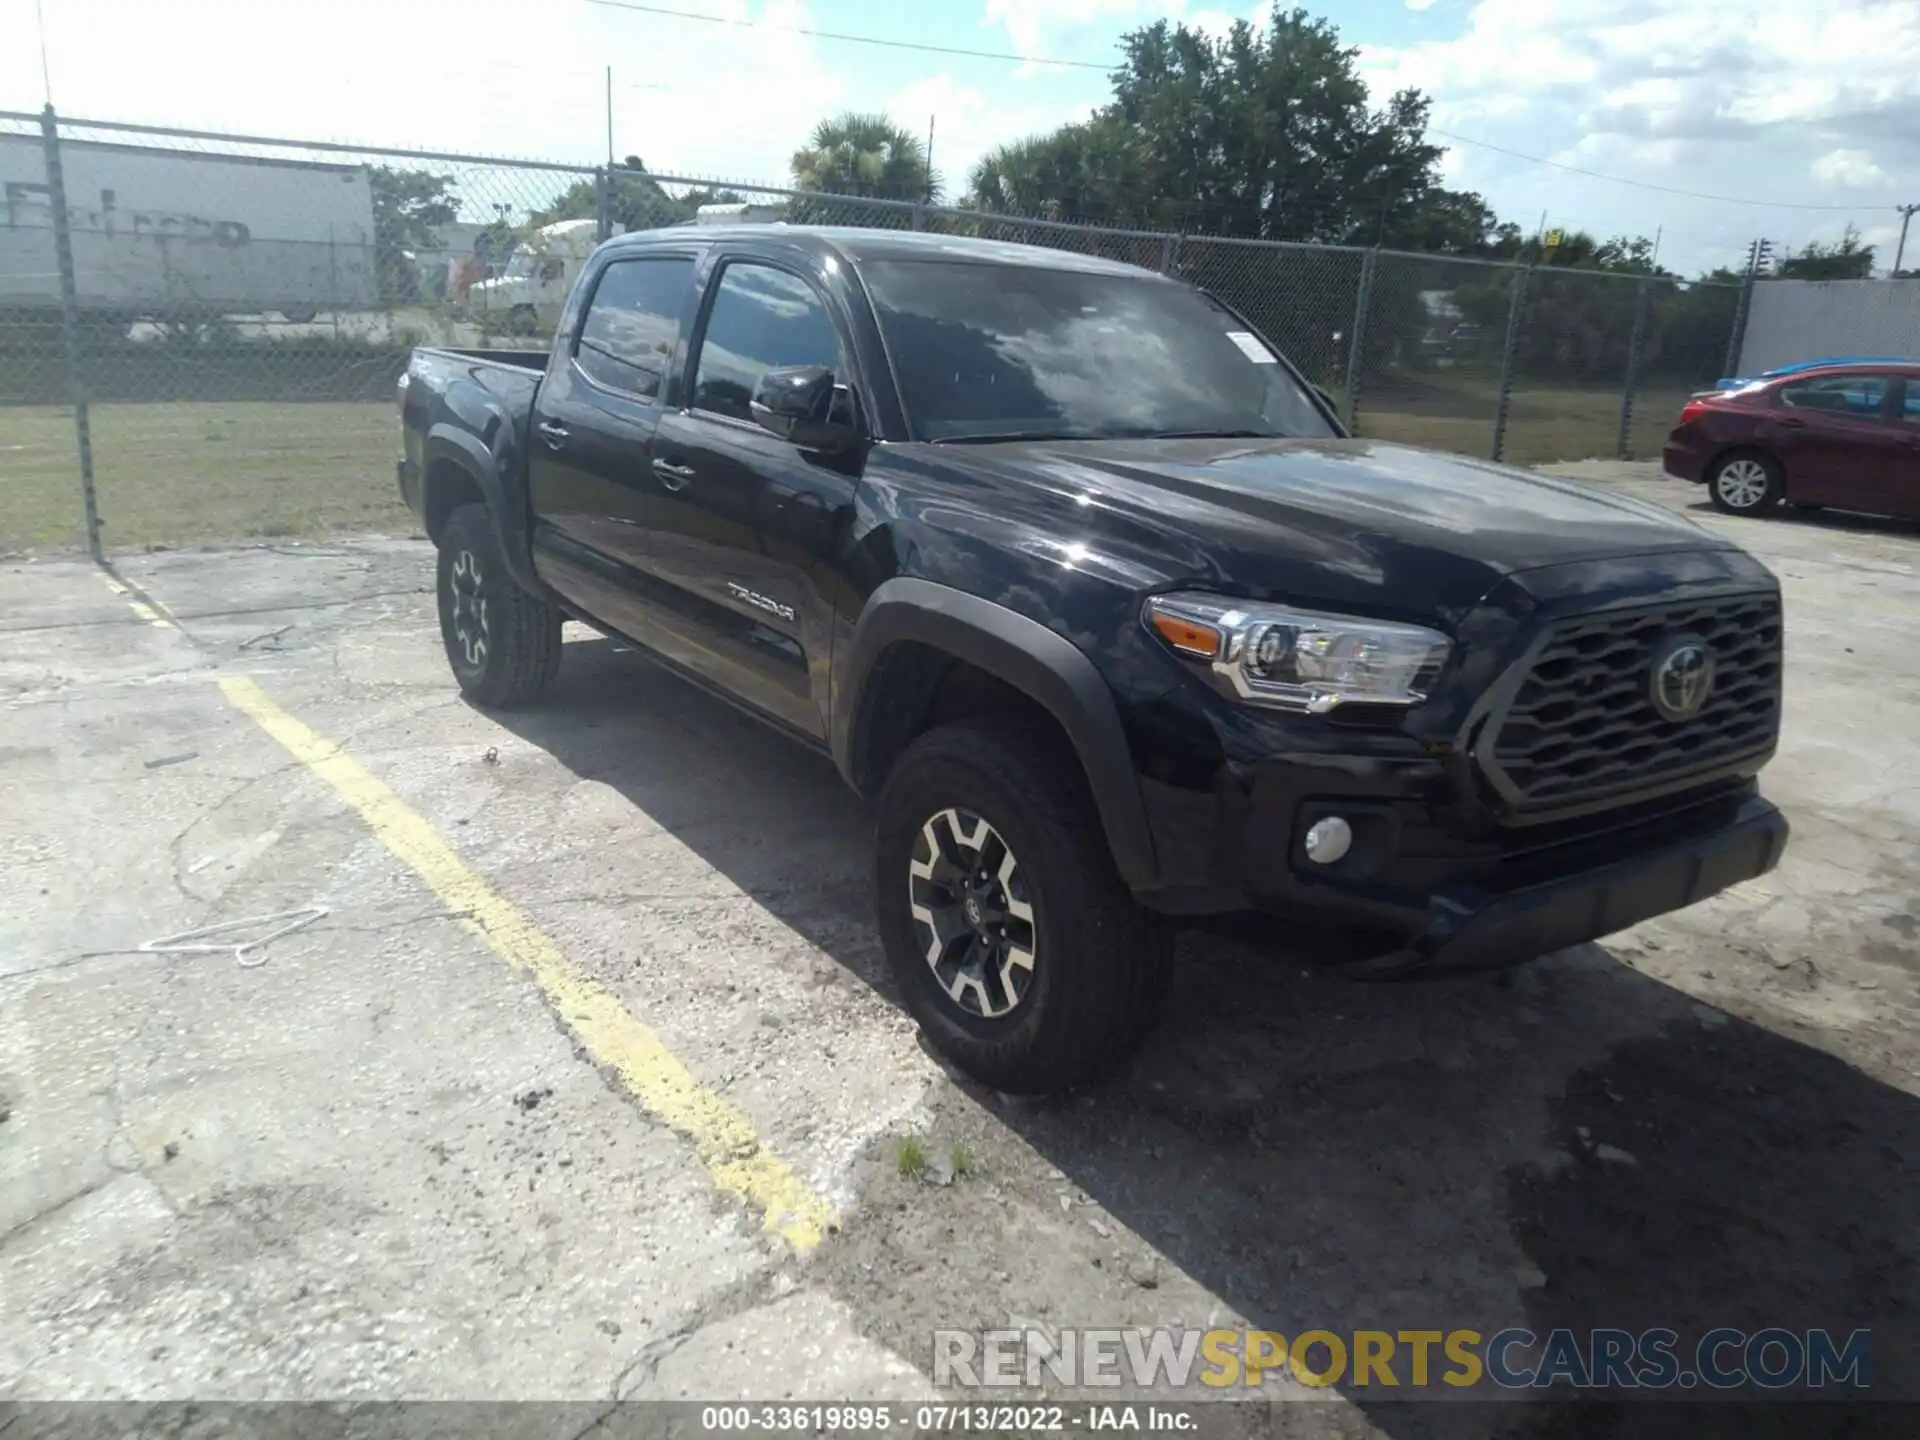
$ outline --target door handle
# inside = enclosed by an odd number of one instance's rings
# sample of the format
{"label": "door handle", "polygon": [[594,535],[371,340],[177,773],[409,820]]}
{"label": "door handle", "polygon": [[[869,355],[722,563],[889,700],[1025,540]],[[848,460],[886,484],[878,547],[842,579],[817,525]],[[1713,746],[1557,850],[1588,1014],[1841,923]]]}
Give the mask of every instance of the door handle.
{"label": "door handle", "polygon": [[675,463],[662,458],[654,458],[651,463],[652,469],[666,489],[676,491],[683,489],[695,477],[696,472],[693,467]]}
{"label": "door handle", "polygon": [[1791,417],[1785,417],[1779,422],[1783,428],[1797,430],[1806,428],[1807,422],[1802,419]]}
{"label": "door handle", "polygon": [[569,432],[565,426],[549,421],[541,421],[536,424],[536,429],[550,449],[558,450],[564,447],[569,437]]}

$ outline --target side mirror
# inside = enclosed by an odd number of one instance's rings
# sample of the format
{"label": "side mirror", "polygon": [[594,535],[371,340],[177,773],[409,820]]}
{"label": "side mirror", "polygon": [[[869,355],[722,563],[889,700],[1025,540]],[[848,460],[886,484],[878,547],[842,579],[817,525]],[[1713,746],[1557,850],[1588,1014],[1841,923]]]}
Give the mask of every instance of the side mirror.
{"label": "side mirror", "polygon": [[832,418],[836,393],[833,372],[825,366],[799,366],[772,368],[761,377],[751,398],[750,412],[757,425],[803,449],[835,453],[849,447],[855,438],[854,426]]}

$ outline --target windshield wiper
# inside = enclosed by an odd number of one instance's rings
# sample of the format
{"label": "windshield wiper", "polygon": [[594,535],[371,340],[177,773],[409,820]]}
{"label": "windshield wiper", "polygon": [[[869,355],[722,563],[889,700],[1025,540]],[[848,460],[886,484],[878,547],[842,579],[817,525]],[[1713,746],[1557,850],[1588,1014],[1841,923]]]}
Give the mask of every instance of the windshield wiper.
{"label": "windshield wiper", "polygon": [[1087,441],[1114,438],[1107,434],[1087,433],[1031,431],[1011,431],[964,434],[940,437],[929,442],[935,444],[983,444],[1005,442],[1065,441]]}
{"label": "windshield wiper", "polygon": [[1294,438],[1281,433],[1241,429],[1158,430],[1142,428],[1114,428],[1092,432],[1065,432],[1019,431],[966,434],[941,437],[930,442],[936,444],[986,444],[1004,442],[1081,442],[1152,439],[1273,439]]}
{"label": "windshield wiper", "polygon": [[1292,438],[1280,432],[1265,432],[1248,429],[1198,429],[1174,431],[1143,431],[1135,433],[1128,438],[1175,439],[1203,438],[1212,439],[1277,439]]}

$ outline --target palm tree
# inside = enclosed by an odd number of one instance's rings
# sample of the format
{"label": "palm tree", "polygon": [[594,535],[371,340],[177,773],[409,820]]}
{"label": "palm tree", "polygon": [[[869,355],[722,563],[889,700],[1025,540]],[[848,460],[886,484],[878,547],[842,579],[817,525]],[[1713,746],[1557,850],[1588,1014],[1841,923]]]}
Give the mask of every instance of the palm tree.
{"label": "palm tree", "polygon": [[820,122],[812,132],[807,147],[795,152],[790,163],[795,188],[816,192],[915,201],[938,199],[940,177],[930,170],[925,142],[894,124],[887,115],[849,112]]}
{"label": "palm tree", "polygon": [[981,158],[970,175],[971,204],[979,209],[1018,215],[1094,222],[1135,220],[1149,217],[1150,207],[1141,204],[1145,191],[1144,171],[1132,127],[1116,116],[1101,112],[1087,121],[1068,124],[1053,132],[1005,144]]}

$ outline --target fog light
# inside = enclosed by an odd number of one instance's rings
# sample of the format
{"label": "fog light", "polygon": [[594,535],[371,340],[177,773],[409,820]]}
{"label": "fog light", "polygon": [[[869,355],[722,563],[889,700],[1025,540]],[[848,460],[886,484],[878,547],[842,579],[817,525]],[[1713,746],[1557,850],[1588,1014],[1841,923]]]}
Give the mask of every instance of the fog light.
{"label": "fog light", "polygon": [[1350,824],[1342,818],[1335,816],[1316,821],[1306,832],[1304,844],[1308,859],[1319,864],[1330,864],[1338,861],[1348,853],[1353,838]]}

